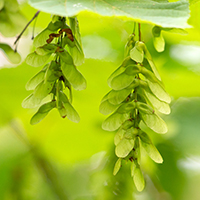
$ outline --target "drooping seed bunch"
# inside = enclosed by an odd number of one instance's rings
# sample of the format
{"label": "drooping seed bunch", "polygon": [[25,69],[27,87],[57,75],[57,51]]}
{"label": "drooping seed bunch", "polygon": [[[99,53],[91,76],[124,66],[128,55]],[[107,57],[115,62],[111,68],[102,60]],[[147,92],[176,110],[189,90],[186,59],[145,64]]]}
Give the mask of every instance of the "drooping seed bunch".
{"label": "drooping seed bunch", "polygon": [[130,36],[126,45],[125,52],[126,57],[120,67],[115,71],[111,75],[108,79],[108,85],[113,89],[105,95],[102,100],[100,106],[100,112],[106,115],[112,113],[103,123],[102,126],[103,130],[113,131],[117,130],[114,140],[115,146],[115,153],[118,158],[114,168],[113,174],[116,175],[120,169],[123,161],[131,161],[131,175],[138,191],[142,191],[144,187],[145,183],[140,166],[140,155],[141,145],[153,161],[161,164],[163,160],[160,154],[152,142],[149,136],[140,128],[141,122],[154,131],[162,134],[167,132],[167,127],[164,121],[159,116],[157,112],[165,114],[170,114],[170,109],[169,104],[171,100],[169,95],[165,91],[162,81],[150,54],[143,41],[134,41],[134,34]]}
{"label": "drooping seed bunch", "polygon": [[[34,40],[35,51],[27,56],[26,63],[30,65],[35,67],[44,66],[34,77],[30,79],[26,85],[26,90],[33,90],[32,94],[30,94],[22,103],[23,108],[33,108],[39,106],[42,102],[44,98],[49,100],[48,102],[43,104],[32,118],[31,120],[31,124],[35,124],[41,121],[53,108],[57,108],[61,116],[61,117],[65,118],[67,115],[67,118],[74,122],[79,122],[80,118],[78,114],[71,104],[72,102],[72,87],[76,90],[82,90],[86,88],[86,81],[82,74],[78,70],[76,66],[82,64],[84,60],[84,56],[82,48],[81,40],[77,18],[69,18],[70,26],[66,25],[66,18],[57,16],[53,16],[52,20],[47,27],[39,34],[38,34]],[[69,91],[69,95],[67,95],[65,91],[66,87]]]}

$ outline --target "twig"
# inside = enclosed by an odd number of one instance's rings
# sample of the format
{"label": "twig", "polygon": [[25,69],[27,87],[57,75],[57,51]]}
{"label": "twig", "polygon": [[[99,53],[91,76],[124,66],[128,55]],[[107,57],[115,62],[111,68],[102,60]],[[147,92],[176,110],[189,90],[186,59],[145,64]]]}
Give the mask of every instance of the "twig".
{"label": "twig", "polygon": [[138,27],[139,37],[139,41],[141,41],[141,25],[142,24],[138,23]]}
{"label": "twig", "polygon": [[[19,34],[14,43],[15,46],[19,40],[27,28],[33,20],[37,17],[40,12],[39,9],[30,21],[29,21],[20,34]],[[15,51],[17,51],[17,48],[15,48]],[[17,47],[17,46],[16,45],[16,47]]]}

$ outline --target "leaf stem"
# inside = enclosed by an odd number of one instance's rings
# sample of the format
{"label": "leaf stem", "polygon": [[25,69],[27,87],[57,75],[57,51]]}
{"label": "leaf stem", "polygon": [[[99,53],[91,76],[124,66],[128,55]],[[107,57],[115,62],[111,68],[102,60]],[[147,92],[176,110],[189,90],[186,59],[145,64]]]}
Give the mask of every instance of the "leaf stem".
{"label": "leaf stem", "polygon": [[134,22],[133,34],[135,35],[136,26],[136,22]]}
{"label": "leaf stem", "polygon": [[19,34],[14,43],[15,46],[16,44],[15,53],[17,50],[17,43],[25,31],[33,20],[39,15],[40,11],[41,10],[38,10],[30,21],[29,21],[20,34]]}
{"label": "leaf stem", "polygon": [[139,34],[138,32],[139,36],[139,41],[141,41],[141,25],[142,24],[138,23],[138,30]]}

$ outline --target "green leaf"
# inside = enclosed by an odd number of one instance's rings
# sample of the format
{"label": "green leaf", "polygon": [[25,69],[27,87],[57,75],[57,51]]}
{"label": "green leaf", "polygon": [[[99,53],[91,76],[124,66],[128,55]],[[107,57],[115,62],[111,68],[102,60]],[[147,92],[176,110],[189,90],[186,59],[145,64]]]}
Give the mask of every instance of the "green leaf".
{"label": "green leaf", "polygon": [[144,123],[151,129],[157,133],[163,134],[167,132],[168,131],[166,123],[156,114],[154,113],[155,114],[150,114],[140,113],[140,115]]}
{"label": "green leaf", "polygon": [[34,52],[30,54],[26,57],[26,58],[25,60],[27,64],[32,66],[34,67],[38,67],[44,65],[51,55],[51,53],[48,54],[43,56],[39,55],[35,52]]}
{"label": "green leaf", "polygon": [[143,132],[139,135],[141,144],[151,159],[155,161],[157,163],[162,163],[163,161],[162,157],[155,146],[153,144],[151,140],[148,135],[144,132]]}
{"label": "green leaf", "polygon": [[115,149],[115,153],[118,157],[123,158],[124,158],[132,151],[134,146],[134,141],[136,140],[132,139],[129,139],[123,138],[117,145]]}
{"label": "green leaf", "polygon": [[189,17],[189,5],[188,1],[184,0],[176,2],[171,3],[163,1],[143,0],[138,1],[134,0],[127,0],[126,2],[118,0],[119,1],[110,0],[104,1],[100,0],[96,0],[95,2],[91,1],[87,1],[69,0],[67,2],[64,0],[29,0],[29,4],[35,8],[45,12],[62,16],[75,16],[80,12],[84,10],[88,10],[105,16],[126,16],[133,19],[138,21],[149,22],[165,27],[175,27],[184,28],[188,27],[187,21]]}
{"label": "green leaf", "polygon": [[[14,6],[16,5],[12,2],[10,2],[10,5],[12,6],[7,6],[7,8],[4,7],[0,12],[0,30],[1,34],[2,34],[6,37],[14,37],[23,30],[24,26],[26,25],[27,21],[20,11],[19,12],[18,6]],[[3,3],[7,3],[9,1],[7,0]]]}
{"label": "green leaf", "polygon": [[114,167],[113,174],[114,175],[116,175],[117,174],[121,167],[121,161],[122,161],[120,157],[116,162]]}
{"label": "green leaf", "polygon": [[143,47],[144,43],[139,41],[138,40],[135,44],[134,48],[132,50],[131,48],[130,55],[131,59],[132,59],[137,62],[142,63],[144,58],[144,54]]}
{"label": "green leaf", "polygon": [[14,64],[19,64],[21,60],[21,56],[11,48],[8,44],[2,43],[0,43],[0,50],[4,50],[3,51],[8,59],[10,59],[8,60]]}
{"label": "green leaf", "polygon": [[43,119],[45,118],[45,117],[49,112],[50,111],[54,108],[56,107],[56,103],[55,101],[51,101],[51,102],[46,103],[40,107],[36,114],[32,117],[30,122],[33,126],[34,125],[38,123]]}
{"label": "green leaf", "polygon": [[160,27],[162,31],[164,31],[177,34],[186,35],[189,33],[185,30],[180,28],[166,28]]}
{"label": "green leaf", "polygon": [[86,88],[87,84],[85,78],[83,76],[77,69],[73,64],[67,64],[66,62],[62,62],[61,60],[61,68],[63,73],[66,78],[74,88],[74,89],[79,90],[84,90]]}
{"label": "green leaf", "polygon": [[161,101],[159,99],[149,92],[144,90],[144,93],[146,97],[147,98],[149,103],[156,109],[160,112],[164,114],[170,114],[171,110],[169,105],[168,104],[168,103]]}
{"label": "green leaf", "polygon": [[169,95],[161,85],[161,84],[153,82],[152,82],[147,79],[148,80],[146,80],[151,91],[156,97],[162,101],[167,102],[165,103],[170,103],[171,101],[171,99]]}
{"label": "green leaf", "polygon": [[10,12],[17,12],[19,9],[19,5],[17,1],[18,0],[4,0],[4,8]]}
{"label": "green leaf", "polygon": [[102,128],[105,130],[110,131],[114,131],[118,129],[122,124],[125,121],[130,117],[129,114],[125,113],[121,114],[121,113],[114,112],[116,113],[114,113],[107,118],[102,124]]}

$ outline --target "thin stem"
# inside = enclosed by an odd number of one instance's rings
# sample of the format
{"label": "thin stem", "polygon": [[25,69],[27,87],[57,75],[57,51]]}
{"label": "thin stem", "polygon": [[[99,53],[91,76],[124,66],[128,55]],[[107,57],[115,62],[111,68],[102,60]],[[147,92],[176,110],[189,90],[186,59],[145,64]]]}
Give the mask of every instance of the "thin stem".
{"label": "thin stem", "polygon": [[[33,41],[34,37],[35,28],[37,20],[37,16],[36,16],[33,27],[32,34],[32,38],[31,38]],[[39,13],[38,12],[38,14],[39,14]]]}
{"label": "thin stem", "polygon": [[136,26],[136,22],[134,22],[133,34],[135,35]]}
{"label": "thin stem", "polygon": [[141,41],[141,25],[142,24],[138,23],[138,27],[139,37],[139,41]]}
{"label": "thin stem", "polygon": [[[138,113],[138,109],[135,109],[134,114],[134,119],[135,119],[134,123],[135,129],[138,125],[138,119],[137,121]],[[134,91],[134,101],[137,102],[137,88],[135,88]]]}
{"label": "thin stem", "polygon": [[[39,15],[40,11],[38,10],[31,20],[29,21],[20,34],[19,34],[14,43],[15,46],[25,31],[33,20]],[[17,48],[15,48],[15,51],[17,51]]]}

